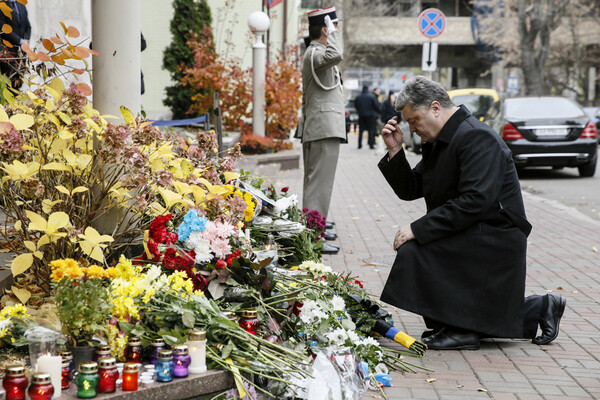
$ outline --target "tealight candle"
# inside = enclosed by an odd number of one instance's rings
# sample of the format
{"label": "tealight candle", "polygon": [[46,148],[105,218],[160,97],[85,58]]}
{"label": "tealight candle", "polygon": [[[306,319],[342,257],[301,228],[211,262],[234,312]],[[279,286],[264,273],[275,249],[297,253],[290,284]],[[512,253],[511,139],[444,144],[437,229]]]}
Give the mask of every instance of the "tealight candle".
{"label": "tealight candle", "polygon": [[189,372],[195,374],[206,372],[207,369],[206,364],[206,333],[203,331],[191,331],[188,335],[188,341],[189,353],[191,360],[189,367]]}
{"label": "tealight candle", "polygon": [[138,363],[125,363],[123,374],[123,379],[122,386],[124,391],[138,391]]}
{"label": "tealight candle", "polygon": [[29,382],[27,377],[25,375],[25,371],[24,367],[17,365],[9,365],[5,371],[5,376],[3,380],[2,386],[6,392],[6,400],[25,400],[27,387]]}
{"label": "tealight candle", "polygon": [[112,357],[104,357],[99,359],[99,372],[98,370],[99,377],[98,392],[103,393],[111,393],[116,391],[116,382],[119,377],[119,373],[116,367],[116,359]]}
{"label": "tealight candle", "polygon": [[62,362],[61,381],[61,389],[67,389],[70,387],[71,375],[70,364],[68,359],[62,358]]}
{"label": "tealight candle", "polygon": [[92,360],[97,362],[100,358],[106,357],[110,357],[112,356],[110,346],[108,345],[100,345],[96,347],[95,353]]}
{"label": "tealight candle", "polygon": [[128,341],[127,346],[124,353],[127,363],[140,363],[142,360],[142,351],[141,340],[136,337],[131,337]]}
{"label": "tealight candle", "polygon": [[257,310],[244,310],[242,317],[239,321],[239,326],[249,333],[256,335],[256,334],[260,327],[260,321],[257,317]]}
{"label": "tealight candle", "polygon": [[[48,373],[34,373],[32,379],[32,383],[28,390],[28,395],[31,400],[51,400],[55,392],[53,385],[51,383],[51,375]],[[39,366],[39,359],[38,361],[38,368]]]}
{"label": "tealight candle", "polygon": [[173,377],[188,377],[188,367],[191,361],[190,355],[188,353],[188,345],[178,345],[173,348],[173,358],[174,368]]}
{"label": "tealight candle", "polygon": [[162,382],[167,382],[172,381],[173,377],[174,366],[172,352],[171,350],[161,350],[159,352],[155,368],[157,376],[157,381]]}
{"label": "tealight candle", "polygon": [[50,375],[51,383],[53,387],[53,393],[55,398],[60,398],[62,385],[61,386],[62,374],[62,356],[54,356],[47,354],[39,357],[37,361],[37,367],[36,365],[37,372],[42,373],[46,373]]}
{"label": "tealight candle", "polygon": [[165,347],[165,343],[163,339],[161,338],[155,338],[154,340],[153,338],[151,345],[150,358],[150,362],[152,365],[156,364],[156,363],[158,356],[159,351],[164,349]]}
{"label": "tealight candle", "polygon": [[69,362],[70,375],[70,379],[71,381],[74,377],[75,373],[75,369],[72,352],[68,351],[62,351],[58,353],[62,358],[68,360]]}
{"label": "tealight candle", "polygon": [[94,398],[97,394],[96,390],[99,383],[98,366],[97,362],[90,361],[79,363],[78,371],[80,372],[76,375],[75,382],[78,389],[77,396],[81,398]]}

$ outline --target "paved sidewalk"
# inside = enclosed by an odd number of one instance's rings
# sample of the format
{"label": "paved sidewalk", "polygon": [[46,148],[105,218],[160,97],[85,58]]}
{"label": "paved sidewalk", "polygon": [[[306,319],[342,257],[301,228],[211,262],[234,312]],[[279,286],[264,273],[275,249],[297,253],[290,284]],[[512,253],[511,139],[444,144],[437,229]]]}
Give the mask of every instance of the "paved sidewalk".
{"label": "paved sidewalk", "polygon": [[[600,399],[600,223],[552,201],[524,193],[526,212],[535,229],[529,237],[528,256],[527,295],[553,292],[566,296],[568,300],[559,337],[550,345],[538,346],[524,340],[484,340],[479,351],[429,351],[423,359],[414,359],[416,364],[429,368],[435,372],[393,373],[392,387],[384,389],[389,399],[517,399],[522,400],[545,399]],[[425,206],[422,200],[407,202],[399,200],[390,188],[376,166],[383,153],[379,150],[357,149],[355,134],[347,145],[342,145],[329,218],[336,222],[335,230],[341,250],[339,255],[324,256],[324,262],[340,272],[349,271],[365,282],[370,293],[378,297],[388,276],[395,254],[392,249],[392,240],[397,229],[424,214]],[[287,186],[301,197],[302,187],[302,169],[275,172],[272,177],[265,174],[265,181],[274,183],[277,188]],[[390,307],[397,327],[418,338],[425,327],[420,316]],[[368,392],[363,398],[382,398],[378,392]],[[408,152],[411,163],[416,163],[421,157]],[[395,346],[393,342],[383,339],[384,345]]]}

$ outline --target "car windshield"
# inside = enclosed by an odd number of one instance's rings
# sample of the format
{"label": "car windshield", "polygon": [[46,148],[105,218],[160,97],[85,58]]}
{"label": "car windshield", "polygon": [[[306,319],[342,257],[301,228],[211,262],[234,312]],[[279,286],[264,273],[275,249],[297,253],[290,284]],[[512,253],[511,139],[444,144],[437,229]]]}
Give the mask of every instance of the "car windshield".
{"label": "car windshield", "polygon": [[470,95],[459,95],[452,98],[453,103],[457,105],[465,105],[468,109],[474,116],[479,117],[485,115],[494,100],[492,96],[486,95],[468,94]]}
{"label": "car windshield", "polygon": [[556,97],[558,98],[521,98],[507,99],[505,103],[505,111],[504,113],[506,118],[515,119],[546,118],[578,118],[585,117],[583,110],[578,104],[569,99]]}

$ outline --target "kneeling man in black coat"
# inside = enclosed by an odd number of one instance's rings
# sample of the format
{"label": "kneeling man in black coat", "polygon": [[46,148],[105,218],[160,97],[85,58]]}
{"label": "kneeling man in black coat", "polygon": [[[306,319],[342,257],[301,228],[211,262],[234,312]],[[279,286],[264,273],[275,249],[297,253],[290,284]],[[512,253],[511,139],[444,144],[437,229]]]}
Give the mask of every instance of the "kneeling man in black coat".
{"label": "kneeling man in black coat", "polygon": [[[396,109],[423,142],[422,160],[411,169],[402,147],[404,133],[400,130],[396,117],[388,121],[381,134],[389,152],[379,163],[379,168],[399,198],[408,200],[425,197],[427,212],[424,216],[401,228],[396,235],[394,245],[397,255],[381,297],[383,301],[422,316],[430,330],[423,333],[422,340],[431,349],[479,349],[479,337],[510,338],[531,338],[535,344],[548,344],[557,337],[567,299],[554,294],[524,297],[526,273],[526,238],[532,228],[526,219],[520,186],[510,150],[490,127],[471,115],[465,107],[456,107],[440,84],[419,75],[406,82],[396,101]],[[542,333],[536,337],[539,325]]]}

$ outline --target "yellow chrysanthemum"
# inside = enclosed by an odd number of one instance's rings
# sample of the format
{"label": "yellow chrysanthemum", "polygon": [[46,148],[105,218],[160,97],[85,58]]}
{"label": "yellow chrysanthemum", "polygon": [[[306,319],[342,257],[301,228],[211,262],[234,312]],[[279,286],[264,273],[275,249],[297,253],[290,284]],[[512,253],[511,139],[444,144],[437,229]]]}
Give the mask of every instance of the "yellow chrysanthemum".
{"label": "yellow chrysanthemum", "polygon": [[244,218],[246,222],[250,221],[254,215],[255,207],[256,206],[254,200],[253,196],[250,193],[246,192],[243,197],[244,201],[246,202],[247,206],[244,212]]}
{"label": "yellow chrysanthemum", "polygon": [[200,297],[204,297],[204,292],[201,290],[197,290],[193,292],[193,294]]}
{"label": "yellow chrysanthemum", "polygon": [[55,270],[54,267],[51,274],[51,278],[54,282],[58,282],[65,277],[64,269],[60,268],[56,268]]}
{"label": "yellow chrysanthemum", "polygon": [[84,275],[84,271],[79,265],[75,265],[77,266],[68,267],[64,270],[64,274],[70,279],[75,279],[80,278]]}
{"label": "yellow chrysanthemum", "polygon": [[89,267],[88,267],[86,272],[86,276],[89,278],[104,278],[105,274],[105,271],[103,267],[97,265],[93,265]]}
{"label": "yellow chrysanthemum", "polygon": [[0,320],[4,320],[12,317],[23,318],[32,318],[27,312],[27,307],[22,304],[18,304],[14,306],[7,306],[3,308],[0,312]]}
{"label": "yellow chrysanthemum", "polygon": [[0,338],[3,338],[7,333],[8,335],[8,328],[4,328],[0,330]]}
{"label": "yellow chrysanthemum", "polygon": [[133,266],[132,261],[128,259],[123,255],[121,255],[118,264],[114,267],[116,268],[120,271],[121,275],[122,278],[126,280],[131,280],[135,277],[136,273],[135,269]]}
{"label": "yellow chrysanthemum", "polygon": [[155,289],[151,287],[150,287],[148,288],[147,288],[144,296],[142,299],[142,300],[144,304],[148,303],[151,299],[156,293]]}
{"label": "yellow chrysanthemum", "polygon": [[105,270],[104,269],[105,277],[112,280],[113,279],[115,279],[121,276],[121,271],[118,269],[114,267],[110,267]]}

